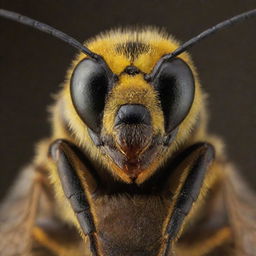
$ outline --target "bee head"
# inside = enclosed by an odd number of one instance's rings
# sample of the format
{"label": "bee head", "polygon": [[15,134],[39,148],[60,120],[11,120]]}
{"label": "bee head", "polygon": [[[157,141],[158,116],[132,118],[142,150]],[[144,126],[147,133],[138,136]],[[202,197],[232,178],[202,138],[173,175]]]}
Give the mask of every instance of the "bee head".
{"label": "bee head", "polygon": [[[159,60],[166,54],[176,49],[179,45],[175,40],[160,32],[152,29],[137,31],[113,31],[100,36],[88,43],[88,47],[103,57],[108,67],[90,58],[86,58],[82,54],[74,61],[74,68],[70,73],[70,83],[68,88],[72,107],[76,111],[68,116],[72,127],[80,142],[90,147],[88,153],[93,152],[92,148],[97,148],[97,154],[104,158],[103,162],[114,175],[129,183],[133,181],[141,183],[154,173],[159,166],[171,153],[175,148],[175,144],[183,142],[188,135],[191,128],[195,122],[198,110],[196,102],[200,101],[200,89],[194,77],[193,65],[187,54],[163,63],[154,76],[150,76]],[[89,142],[83,141],[85,132],[90,137]]]}
{"label": "bee head", "polygon": [[[185,141],[196,120],[203,113],[202,97],[196,74],[191,61],[185,51],[202,40],[226,28],[256,16],[256,9],[240,14],[224,21],[206,30],[179,46],[175,40],[151,28],[140,31],[113,31],[101,35],[87,43],[88,48],[70,36],[50,26],[14,12],[0,9],[0,16],[35,28],[56,37],[82,52],[74,62],[73,66],[68,75],[67,85],[62,93],[64,94],[56,108],[58,113],[61,107],[61,117],[55,114],[53,118],[55,127],[53,137],[61,134],[66,138],[77,141],[88,153],[91,157],[95,159],[95,163],[100,162],[117,177],[128,183],[135,181],[138,185],[148,179],[174,150],[174,145]],[[72,134],[64,130],[57,124],[60,119],[64,121],[64,125],[72,130]]]}
{"label": "bee head", "polygon": [[[256,10],[249,11],[218,24],[186,42],[181,46],[173,39],[153,29],[141,31],[114,31],[101,35],[87,43],[88,48],[69,36],[49,26],[19,14],[0,9],[0,16],[31,26],[60,39],[83,52],[76,59],[68,74],[67,81],[56,105],[53,119],[55,127],[52,139],[63,137],[79,145],[76,151],[74,146],[57,143],[58,154],[52,154],[53,158],[57,158],[58,176],[52,171],[51,181],[55,184],[55,188],[62,186],[64,193],[57,193],[58,200],[67,212],[61,213],[74,224],[74,215],[82,228],[81,233],[87,235],[92,255],[98,255],[97,242],[105,255],[113,256],[122,255],[146,256],[157,255],[167,255],[172,241],[172,223],[176,234],[190,207],[197,197],[196,193],[186,194],[188,185],[192,185],[187,178],[177,198],[174,193],[179,189],[179,182],[170,189],[165,175],[156,179],[153,186],[149,178],[175,152],[177,144],[183,143],[188,139],[197,119],[204,109],[202,94],[194,67],[189,57],[184,51],[201,40],[224,28],[256,15]],[[96,173],[100,168],[90,168],[90,162],[95,164],[100,163],[118,179],[103,185],[101,177]],[[184,216],[180,219],[173,219],[168,223],[170,208],[177,215]],[[71,207],[65,207],[64,194],[68,198]],[[82,170],[86,167],[80,176],[72,167]],[[193,179],[198,176],[192,171],[188,176]],[[76,155],[84,164],[74,161]],[[87,162],[87,155],[96,160]],[[82,148],[87,154],[79,154]],[[115,184],[114,188],[109,191],[109,186]],[[124,184],[123,181],[129,183],[135,182],[138,184]],[[196,181],[194,184],[197,188],[200,183]],[[87,166],[94,172],[87,171]],[[170,207],[173,202],[176,208]],[[166,224],[167,232],[163,233]],[[168,175],[170,170],[168,165]]]}

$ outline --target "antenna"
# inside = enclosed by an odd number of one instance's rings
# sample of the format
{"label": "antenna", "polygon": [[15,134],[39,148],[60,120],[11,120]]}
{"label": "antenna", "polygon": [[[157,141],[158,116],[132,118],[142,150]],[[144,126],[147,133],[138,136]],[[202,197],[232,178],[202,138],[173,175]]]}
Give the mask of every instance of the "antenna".
{"label": "antenna", "polygon": [[176,57],[193,46],[194,45],[214,34],[226,28],[228,28],[236,24],[244,21],[250,18],[256,17],[256,9],[255,9],[248,11],[233,17],[222,22],[204,31],[198,35],[189,40],[183,44],[181,46],[171,53],[163,56],[158,62],[155,66],[151,74],[145,76],[145,80],[149,80],[153,79],[158,72],[160,68],[161,65],[165,62],[169,61],[175,57]]}
{"label": "antenna", "polygon": [[91,51],[86,47],[75,39],[59,30],[56,29],[48,25],[23,15],[10,11],[2,9],[0,9],[0,17],[3,17],[32,27],[36,29],[51,35],[63,41],[77,49],[81,51],[90,57],[96,60],[97,61],[101,61],[103,60],[102,56],[99,55]]}

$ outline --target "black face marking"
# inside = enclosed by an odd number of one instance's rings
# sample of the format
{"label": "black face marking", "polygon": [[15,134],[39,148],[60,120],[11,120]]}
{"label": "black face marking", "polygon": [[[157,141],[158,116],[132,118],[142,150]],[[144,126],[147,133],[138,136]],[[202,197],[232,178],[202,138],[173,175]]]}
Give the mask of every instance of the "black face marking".
{"label": "black face marking", "polygon": [[150,125],[151,121],[151,117],[149,112],[147,108],[145,106],[138,104],[125,104],[120,107],[117,113],[117,115],[115,119],[115,124],[116,126],[122,124],[132,124],[136,125],[141,124]]}
{"label": "black face marking", "polygon": [[129,75],[133,76],[138,74],[142,72],[136,67],[131,65],[132,66],[127,66],[124,70],[123,72]]}
{"label": "black face marking", "polygon": [[146,44],[141,42],[132,41],[124,43],[118,44],[117,44],[116,48],[116,52],[120,54],[123,54],[133,62],[139,55],[145,53],[149,52],[150,48],[150,46]]}

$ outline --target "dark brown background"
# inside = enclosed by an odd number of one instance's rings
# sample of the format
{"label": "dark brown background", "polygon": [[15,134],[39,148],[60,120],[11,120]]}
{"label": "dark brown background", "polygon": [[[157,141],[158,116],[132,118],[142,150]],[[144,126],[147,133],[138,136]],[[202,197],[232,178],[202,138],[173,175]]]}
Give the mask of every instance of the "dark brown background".
{"label": "dark brown background", "polygon": [[[34,143],[50,133],[46,107],[53,102],[51,94],[58,91],[58,84],[62,82],[67,68],[76,51],[62,42],[47,35],[11,21],[0,19],[0,136],[1,141],[0,154],[1,167],[0,172],[0,197],[4,194],[21,167],[30,161],[34,154]],[[209,107],[211,115],[210,129],[225,139],[229,156],[239,167],[247,180],[256,186],[255,142],[256,114],[255,100],[256,88],[256,53],[255,49],[256,41],[256,18],[219,34],[198,45],[191,50],[195,63],[198,68],[203,85],[209,94]],[[114,27],[135,24],[160,26],[165,28],[179,39],[186,40],[207,28],[229,17],[256,7],[256,0],[181,0],[170,1],[148,0],[107,1],[99,0],[50,0],[46,1],[38,0],[0,0],[0,7],[19,12],[60,29],[81,41],[95,35],[101,31]]]}

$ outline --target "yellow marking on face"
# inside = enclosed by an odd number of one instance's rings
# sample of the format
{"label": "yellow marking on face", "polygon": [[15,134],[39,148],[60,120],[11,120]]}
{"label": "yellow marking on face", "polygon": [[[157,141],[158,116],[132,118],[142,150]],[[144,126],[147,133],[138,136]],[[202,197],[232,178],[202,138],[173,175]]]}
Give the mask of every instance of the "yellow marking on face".
{"label": "yellow marking on face", "polygon": [[114,129],[114,125],[116,113],[120,106],[127,104],[141,104],[145,106],[149,111],[151,115],[152,123],[152,127],[155,134],[159,133],[163,134],[164,121],[163,114],[160,107],[160,103],[156,92],[151,85],[147,84],[142,75],[130,76],[125,74],[121,75],[120,79],[111,92],[107,100],[105,110],[104,109],[103,126],[104,132],[109,134],[113,134]]}
{"label": "yellow marking on face", "polygon": [[[155,28],[149,28],[151,27],[139,30],[124,30],[118,29],[103,33],[91,40],[86,44],[89,49],[103,56],[110,68],[115,74],[119,74],[123,71],[125,67],[131,64],[130,58],[121,53],[117,49],[118,45],[127,43],[132,42],[136,43],[137,42],[141,43],[148,47],[148,51],[139,55],[133,62],[134,66],[138,67],[142,72],[148,73],[151,71],[157,62],[162,56],[171,52],[177,48],[179,44],[175,39],[171,37],[166,33]],[[85,56],[83,54],[82,58]]]}

